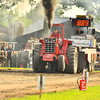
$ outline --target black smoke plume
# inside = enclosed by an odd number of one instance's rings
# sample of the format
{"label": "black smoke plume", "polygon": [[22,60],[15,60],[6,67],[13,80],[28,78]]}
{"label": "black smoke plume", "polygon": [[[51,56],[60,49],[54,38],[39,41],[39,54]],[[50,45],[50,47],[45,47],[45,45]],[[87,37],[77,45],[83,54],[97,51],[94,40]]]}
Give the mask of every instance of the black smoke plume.
{"label": "black smoke plume", "polygon": [[52,26],[52,19],[53,21],[55,7],[59,0],[42,0],[42,4],[44,8],[45,14],[45,16],[47,17],[48,25],[49,30]]}

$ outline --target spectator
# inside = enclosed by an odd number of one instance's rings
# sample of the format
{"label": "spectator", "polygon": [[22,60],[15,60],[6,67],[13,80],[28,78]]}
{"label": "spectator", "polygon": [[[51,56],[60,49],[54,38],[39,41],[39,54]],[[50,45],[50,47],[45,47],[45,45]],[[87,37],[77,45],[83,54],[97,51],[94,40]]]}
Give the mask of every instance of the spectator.
{"label": "spectator", "polygon": [[7,64],[9,67],[9,60],[10,62],[10,67],[13,67],[11,66],[12,64],[12,60],[11,59],[13,55],[13,51],[12,46],[10,43],[9,48],[5,49],[7,50]]}
{"label": "spectator", "polygon": [[3,43],[3,45],[1,49],[3,51],[5,51],[0,54],[4,56],[6,55],[5,50],[6,52],[6,43]]}

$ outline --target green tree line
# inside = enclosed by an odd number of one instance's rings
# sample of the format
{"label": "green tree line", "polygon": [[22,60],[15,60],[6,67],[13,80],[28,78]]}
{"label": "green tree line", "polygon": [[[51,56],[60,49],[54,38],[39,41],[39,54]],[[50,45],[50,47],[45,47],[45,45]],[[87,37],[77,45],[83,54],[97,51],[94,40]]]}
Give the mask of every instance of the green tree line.
{"label": "green tree line", "polygon": [[[29,4],[31,5],[32,9],[31,8],[30,12],[26,12],[26,14],[20,14],[18,10],[18,8],[16,8],[12,10],[12,7],[16,6],[19,2],[24,2],[24,0],[0,0],[0,24],[5,25],[3,26],[9,27],[9,23],[11,22],[15,22],[15,21],[19,22],[23,22],[25,24],[25,28],[26,27],[30,25],[34,22],[44,17],[43,7],[42,6],[41,2],[36,3],[36,0],[29,0]],[[86,10],[87,12],[87,17],[90,13],[93,17],[95,22],[99,21],[100,19],[100,0],[61,0],[59,3],[60,6],[57,7],[55,11],[55,16],[58,17],[64,17],[64,11],[70,10],[72,7],[73,6],[80,7],[78,8],[83,8],[85,12]],[[36,5],[34,9],[33,8],[34,5]]]}

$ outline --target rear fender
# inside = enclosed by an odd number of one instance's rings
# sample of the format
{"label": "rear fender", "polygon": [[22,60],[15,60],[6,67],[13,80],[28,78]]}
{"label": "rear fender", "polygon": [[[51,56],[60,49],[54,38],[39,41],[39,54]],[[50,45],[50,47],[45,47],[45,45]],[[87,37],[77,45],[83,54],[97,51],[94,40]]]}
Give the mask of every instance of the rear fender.
{"label": "rear fender", "polygon": [[65,59],[67,65],[68,63],[68,59],[67,61],[66,53],[68,46],[68,40],[63,40],[62,44],[63,42],[62,47],[59,51],[59,55],[64,55]]}
{"label": "rear fender", "polygon": [[43,41],[41,40],[42,45],[41,54],[39,55],[43,55],[45,52],[45,43],[43,39]]}
{"label": "rear fender", "polygon": [[62,48],[59,50],[59,54],[64,54],[62,55],[66,54],[67,49],[68,45],[68,40],[63,40],[62,44]]}

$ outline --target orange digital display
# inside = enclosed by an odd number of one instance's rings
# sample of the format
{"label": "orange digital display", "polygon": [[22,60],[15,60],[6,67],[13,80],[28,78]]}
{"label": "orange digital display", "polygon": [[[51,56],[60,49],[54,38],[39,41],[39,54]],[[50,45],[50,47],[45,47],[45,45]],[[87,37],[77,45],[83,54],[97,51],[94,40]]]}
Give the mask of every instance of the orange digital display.
{"label": "orange digital display", "polygon": [[73,19],[72,22],[73,26],[77,26],[86,27],[90,27],[90,20],[88,19],[82,19],[84,20],[80,19]]}
{"label": "orange digital display", "polygon": [[89,26],[89,20],[77,20],[77,26]]}

